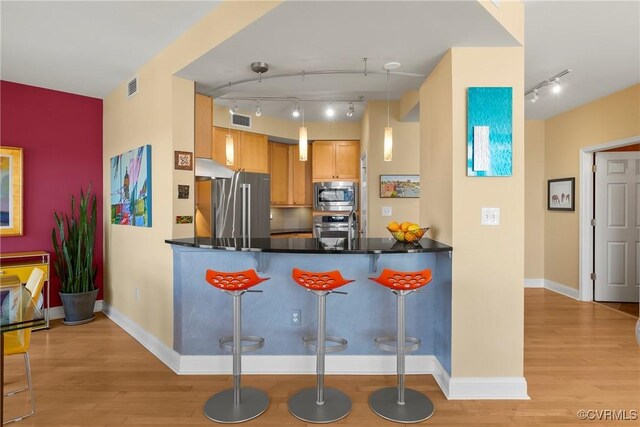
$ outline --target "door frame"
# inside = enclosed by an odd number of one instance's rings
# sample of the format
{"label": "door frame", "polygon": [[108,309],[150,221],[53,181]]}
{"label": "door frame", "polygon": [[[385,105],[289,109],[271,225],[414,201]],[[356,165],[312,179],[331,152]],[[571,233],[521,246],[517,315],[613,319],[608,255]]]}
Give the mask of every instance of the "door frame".
{"label": "door frame", "polygon": [[594,188],[592,176],[593,153],[601,151],[633,144],[640,142],[640,135],[636,135],[632,137],[616,140],[592,146],[580,148],[580,200],[579,223],[579,299],[582,301],[593,301],[593,282],[590,275],[593,271],[593,255],[594,245],[591,221],[593,217],[594,200],[593,196]]}

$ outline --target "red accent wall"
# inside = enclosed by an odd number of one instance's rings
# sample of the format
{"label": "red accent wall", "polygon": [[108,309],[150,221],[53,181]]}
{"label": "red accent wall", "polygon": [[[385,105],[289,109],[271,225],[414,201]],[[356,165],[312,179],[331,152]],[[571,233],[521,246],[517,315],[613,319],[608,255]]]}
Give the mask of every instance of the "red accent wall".
{"label": "red accent wall", "polygon": [[103,133],[103,100],[4,81],[0,81],[0,144],[4,146],[23,147],[23,236],[1,238],[0,249],[1,253],[23,251],[42,250],[52,253],[51,280],[51,306],[61,306],[58,294],[60,283],[53,270],[53,249],[51,239],[51,232],[54,225],[53,211],[70,212],[70,195],[78,195],[81,187],[86,191],[90,183],[98,201],[97,210],[98,215],[95,260],[98,267],[96,286],[100,288],[98,299],[102,299],[103,269],[103,221],[102,202],[103,198],[102,157]]}

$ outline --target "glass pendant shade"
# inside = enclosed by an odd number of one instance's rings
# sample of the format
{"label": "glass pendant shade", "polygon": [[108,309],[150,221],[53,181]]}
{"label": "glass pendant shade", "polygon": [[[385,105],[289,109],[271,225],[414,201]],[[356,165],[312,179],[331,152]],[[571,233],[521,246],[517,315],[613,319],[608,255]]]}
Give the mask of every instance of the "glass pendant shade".
{"label": "glass pendant shade", "polygon": [[234,144],[233,137],[231,134],[227,134],[226,137],[225,151],[226,155],[226,164],[229,165],[233,165],[234,163]]}
{"label": "glass pendant shade", "polygon": [[392,127],[385,127],[384,132],[384,138],[383,151],[384,161],[392,161],[393,138],[392,133]]}
{"label": "glass pendant shade", "polygon": [[302,161],[307,161],[308,153],[308,147],[307,128],[303,126],[299,128],[299,160]]}

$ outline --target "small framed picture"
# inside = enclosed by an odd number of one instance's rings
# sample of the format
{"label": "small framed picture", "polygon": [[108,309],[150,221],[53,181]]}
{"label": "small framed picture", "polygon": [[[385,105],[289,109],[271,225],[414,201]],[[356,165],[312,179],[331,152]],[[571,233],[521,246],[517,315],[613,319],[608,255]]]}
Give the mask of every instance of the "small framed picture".
{"label": "small framed picture", "polygon": [[189,185],[178,185],[178,199],[189,199],[190,188]]}
{"label": "small framed picture", "polygon": [[380,175],[380,198],[416,198],[420,197],[420,179],[419,175]]}
{"label": "small framed picture", "polygon": [[180,170],[193,170],[193,153],[184,151],[175,151],[174,168]]}
{"label": "small framed picture", "polygon": [[562,178],[556,179],[548,180],[548,210],[567,211],[575,211],[575,178]]}

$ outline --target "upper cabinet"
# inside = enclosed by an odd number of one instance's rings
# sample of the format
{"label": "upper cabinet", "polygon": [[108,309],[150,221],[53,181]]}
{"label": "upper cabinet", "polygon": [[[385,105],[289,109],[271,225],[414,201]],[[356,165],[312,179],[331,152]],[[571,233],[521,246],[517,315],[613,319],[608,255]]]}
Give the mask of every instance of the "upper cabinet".
{"label": "upper cabinet", "polygon": [[288,201],[289,183],[289,148],[287,144],[271,142],[269,143],[270,151],[270,162],[271,184],[271,205],[286,205],[290,202]]}
{"label": "upper cabinet", "polygon": [[298,145],[291,145],[280,143],[270,142],[271,201],[272,205],[287,206],[311,206],[313,202],[312,197],[311,165],[311,161],[299,161],[299,154]]}
{"label": "upper cabinet", "polygon": [[[238,130],[214,127],[213,130],[213,147],[212,158],[221,164],[225,165],[234,170],[261,173],[269,173],[269,148],[267,136]],[[226,160],[226,137],[229,133],[232,135],[234,144],[234,161],[233,165],[227,165]]]}
{"label": "upper cabinet", "polygon": [[313,181],[323,181],[342,180],[353,181],[359,179],[359,169],[360,147],[359,141],[314,141],[312,145],[312,175]]}
{"label": "upper cabinet", "polygon": [[194,145],[195,157],[212,158],[212,132],[213,110],[213,99],[209,97],[199,94],[195,94],[195,141]]}

